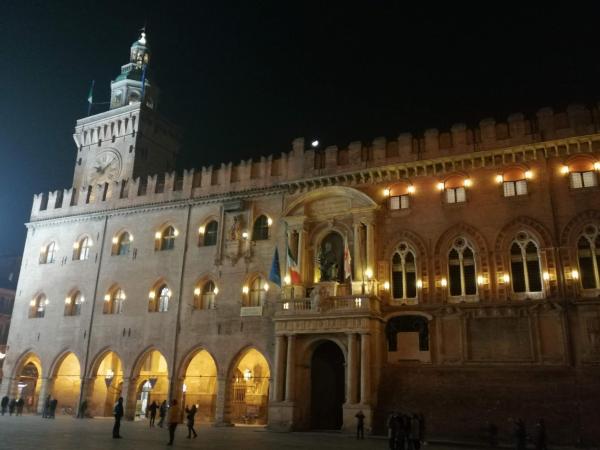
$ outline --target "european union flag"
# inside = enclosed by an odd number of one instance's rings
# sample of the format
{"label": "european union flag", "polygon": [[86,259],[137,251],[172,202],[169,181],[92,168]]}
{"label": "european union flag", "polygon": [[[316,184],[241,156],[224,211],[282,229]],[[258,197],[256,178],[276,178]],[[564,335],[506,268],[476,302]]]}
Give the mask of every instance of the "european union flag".
{"label": "european union flag", "polygon": [[280,267],[278,249],[276,246],[271,267],[269,275],[269,280],[280,287],[281,287],[282,283],[281,282]]}

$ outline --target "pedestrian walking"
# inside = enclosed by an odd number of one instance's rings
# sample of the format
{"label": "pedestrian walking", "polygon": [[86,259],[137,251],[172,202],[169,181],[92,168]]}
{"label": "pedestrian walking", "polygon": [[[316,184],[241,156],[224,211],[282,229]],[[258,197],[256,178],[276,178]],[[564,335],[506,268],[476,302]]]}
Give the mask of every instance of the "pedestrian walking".
{"label": "pedestrian walking", "polygon": [[165,399],[161,404],[159,410],[159,415],[160,419],[158,425],[161,429],[164,425],[164,423],[167,411],[167,403]]}
{"label": "pedestrian walking", "polygon": [[173,445],[176,428],[179,422],[180,416],[180,409],[177,400],[173,399],[170,406],[168,410],[168,416],[167,420],[169,433],[169,442],[166,444],[170,446]]}
{"label": "pedestrian walking", "polygon": [[547,450],[547,444],[546,431],[544,419],[540,418],[535,426],[535,433],[534,438],[535,450]]}
{"label": "pedestrian walking", "polygon": [[389,444],[390,450],[404,450],[404,422],[401,414],[397,412],[393,412],[388,421],[388,430]]}
{"label": "pedestrian walking", "polygon": [[15,400],[14,398],[10,400],[9,405],[9,416],[13,416],[11,415],[15,412],[16,404],[16,398]]}
{"label": "pedestrian walking", "polygon": [[55,418],[56,411],[58,402],[59,401],[55,398],[51,400],[50,405],[50,413],[49,417],[53,419]]}
{"label": "pedestrian walking", "polygon": [[357,440],[362,439],[364,439],[364,422],[365,416],[361,409],[355,416],[357,420]]}
{"label": "pedestrian walking", "polygon": [[4,416],[8,409],[9,397],[5,395],[0,402],[0,405],[1,415]]}
{"label": "pedestrian walking", "polygon": [[19,398],[16,403],[16,416],[22,416],[22,414],[24,406],[24,402],[23,398]]}
{"label": "pedestrian walking", "polygon": [[421,445],[420,436],[420,420],[417,414],[413,414],[410,423],[410,427],[409,440],[413,450],[420,450]]}
{"label": "pedestrian walking", "polygon": [[150,428],[155,426],[155,421],[158,408],[159,408],[156,402],[154,400],[148,408],[149,414],[149,424]]}
{"label": "pedestrian walking", "polygon": [[113,413],[115,420],[113,430],[113,439],[119,439],[123,437],[120,434],[120,426],[121,420],[124,414],[123,402],[123,398],[120,396],[114,408]]}
{"label": "pedestrian walking", "polygon": [[514,426],[514,430],[515,446],[516,450],[526,450],[526,428],[523,419],[518,418],[516,421]]}
{"label": "pedestrian walking", "polygon": [[186,407],[185,411],[187,415],[187,422],[188,434],[187,438],[190,439],[192,434],[193,434],[193,438],[197,438],[197,434],[194,428],[195,416],[197,412],[197,408],[195,404],[194,403],[190,409]]}
{"label": "pedestrian walking", "polygon": [[48,395],[44,403],[42,414],[42,418],[47,418],[49,417],[50,407],[51,397],[52,396]]}

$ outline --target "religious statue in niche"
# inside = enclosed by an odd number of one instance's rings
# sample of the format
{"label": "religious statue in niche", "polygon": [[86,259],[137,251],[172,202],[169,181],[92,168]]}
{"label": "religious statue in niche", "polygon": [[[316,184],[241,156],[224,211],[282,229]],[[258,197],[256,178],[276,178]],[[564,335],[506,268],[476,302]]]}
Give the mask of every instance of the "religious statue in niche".
{"label": "religious statue in niche", "polygon": [[234,241],[238,240],[241,238],[242,220],[241,216],[239,215],[235,215],[229,231],[229,240]]}
{"label": "religious statue in niche", "polygon": [[319,247],[317,257],[317,262],[320,273],[320,282],[331,281],[343,282],[343,240],[340,234],[336,232],[331,232],[323,239]]}

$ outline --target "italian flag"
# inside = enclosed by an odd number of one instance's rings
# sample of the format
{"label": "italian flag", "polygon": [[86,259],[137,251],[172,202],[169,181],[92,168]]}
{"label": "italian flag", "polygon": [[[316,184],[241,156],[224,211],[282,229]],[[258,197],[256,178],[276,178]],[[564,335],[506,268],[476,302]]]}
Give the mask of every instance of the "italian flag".
{"label": "italian flag", "polygon": [[291,250],[288,246],[287,253],[287,265],[290,275],[291,283],[295,285],[301,284],[301,279],[297,263],[291,254]]}

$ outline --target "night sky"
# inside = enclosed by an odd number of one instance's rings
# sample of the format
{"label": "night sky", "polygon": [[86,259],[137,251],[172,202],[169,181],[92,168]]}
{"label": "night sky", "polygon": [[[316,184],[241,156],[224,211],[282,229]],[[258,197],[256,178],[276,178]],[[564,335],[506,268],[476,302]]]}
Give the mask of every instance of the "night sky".
{"label": "night sky", "polygon": [[71,187],[76,148],[71,137],[76,120],[87,113],[86,97],[92,79],[96,80],[95,101],[109,101],[109,81],[117,76],[142,25],[147,22],[153,77],[163,92],[159,109],[185,130],[185,142],[180,167],[190,167],[288,151],[295,137],[317,138],[325,145],[343,146],[354,140],[370,141],[379,135],[392,139],[405,130],[417,134],[430,127],[446,129],[458,121],[473,125],[486,116],[502,120],[512,112],[532,113],[544,105],[560,109],[574,101],[592,104],[600,99],[600,39],[597,10],[566,11],[567,3],[554,10],[547,4],[541,9],[498,3],[480,3],[478,9],[455,6],[444,10],[432,5],[410,9],[402,2],[365,1],[356,3],[331,1],[307,2],[276,1],[204,2],[114,2],[3,0],[0,15],[0,154],[2,158],[2,187],[0,191],[0,254],[21,254],[33,193]]}

